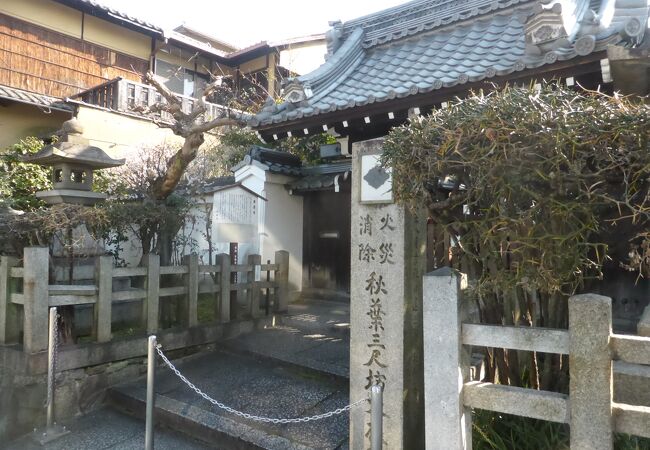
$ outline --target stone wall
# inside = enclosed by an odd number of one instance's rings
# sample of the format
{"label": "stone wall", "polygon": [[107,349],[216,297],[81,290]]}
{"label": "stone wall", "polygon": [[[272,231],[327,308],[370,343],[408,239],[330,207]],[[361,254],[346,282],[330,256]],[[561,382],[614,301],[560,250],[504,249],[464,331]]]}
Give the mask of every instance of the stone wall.
{"label": "stone wall", "polygon": [[[146,373],[146,337],[138,337],[111,342],[64,346],[58,353],[58,367],[56,375],[55,418],[62,421],[87,412],[103,404],[108,389],[117,384],[142,376]],[[0,346],[0,443],[45,425],[46,402],[47,396],[46,385],[47,353],[26,354],[17,346]],[[263,318],[256,321],[251,320],[199,326],[187,329],[167,330],[157,333],[158,340],[171,358],[175,359],[213,350],[216,342],[233,337],[265,325],[268,319]]]}

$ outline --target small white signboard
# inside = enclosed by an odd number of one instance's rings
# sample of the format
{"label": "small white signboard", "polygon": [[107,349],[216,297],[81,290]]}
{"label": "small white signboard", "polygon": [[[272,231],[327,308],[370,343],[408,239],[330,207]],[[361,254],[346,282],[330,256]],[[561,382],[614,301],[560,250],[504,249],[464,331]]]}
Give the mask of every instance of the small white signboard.
{"label": "small white signboard", "polygon": [[393,203],[392,188],[392,172],[391,168],[385,168],[380,165],[380,154],[369,154],[361,156],[361,191],[360,195],[361,203]]}
{"label": "small white signboard", "polygon": [[256,225],[257,221],[256,208],[257,198],[246,192],[241,192],[241,188],[234,188],[230,190],[216,193],[219,198],[215,203],[216,205],[215,214],[215,222],[219,224],[237,224]]}

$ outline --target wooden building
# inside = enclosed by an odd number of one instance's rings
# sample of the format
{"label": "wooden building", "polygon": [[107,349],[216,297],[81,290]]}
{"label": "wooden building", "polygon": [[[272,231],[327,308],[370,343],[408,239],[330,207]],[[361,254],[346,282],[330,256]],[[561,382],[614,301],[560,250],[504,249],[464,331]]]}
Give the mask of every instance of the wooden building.
{"label": "wooden building", "polygon": [[[128,136],[117,143],[118,147],[138,146],[137,138],[156,128],[149,122],[123,124],[134,106],[154,102],[157,98],[152,89],[142,83],[145,72],[152,71],[172,90],[190,103],[202,84],[209,82],[211,74],[233,75],[237,89],[253,84],[264,100],[269,93],[278,92],[280,81],[291,74],[279,64],[282,53],[306,45],[324,44],[324,35],[292,42],[264,43],[245,49],[240,49],[184,25],[167,34],[158,26],[88,0],[3,0],[0,4],[0,149],[27,135],[44,136],[58,129],[63,121],[84,108],[96,108],[81,118],[92,141],[95,129],[98,143],[111,144],[110,137],[101,132],[114,120],[98,115],[98,111],[124,113],[113,125],[125,129]],[[152,140],[162,140],[165,136],[153,131]]]}
{"label": "wooden building", "polygon": [[[542,0],[473,0],[454,2],[416,0],[344,23],[336,22],[327,34],[328,55],[326,63],[313,72],[290,80],[284,87],[284,103],[265,106],[252,123],[264,140],[271,141],[290,136],[312,135],[326,131],[339,137],[343,154],[349,153],[351,143],[384,136],[394,127],[405,123],[410,115],[424,114],[436,108],[444,108],[450,100],[467,95],[471,89],[493,90],[507,83],[524,85],[554,79],[561,83],[609,92],[619,91],[626,94],[645,95],[650,94],[650,36],[648,32],[650,3],[646,0]],[[329,273],[349,267],[349,247],[333,245],[324,239],[317,225],[333,216],[342,216],[341,222],[360,220],[350,216],[350,196],[334,194],[333,185],[329,190],[304,196],[303,248],[321,248],[329,252]],[[318,265],[314,255],[304,250],[303,269]],[[314,286],[318,281],[309,278],[302,287]],[[339,239],[349,241],[350,226]]]}

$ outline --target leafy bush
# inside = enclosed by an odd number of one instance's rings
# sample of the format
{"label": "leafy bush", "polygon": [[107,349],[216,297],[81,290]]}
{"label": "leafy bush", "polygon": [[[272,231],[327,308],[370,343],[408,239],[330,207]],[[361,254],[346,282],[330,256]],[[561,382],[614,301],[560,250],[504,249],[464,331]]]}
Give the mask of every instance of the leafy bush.
{"label": "leafy bush", "polygon": [[[471,281],[469,293],[478,304],[482,321],[488,323],[566,328],[567,324],[567,297],[589,287],[589,283],[602,278],[604,267],[623,267],[645,277],[650,274],[650,105],[628,99],[570,89],[557,85],[547,85],[540,89],[507,88],[487,94],[477,93],[393,130],[386,140],[383,162],[393,168],[395,198],[406,205],[427,205],[432,221],[451,239],[452,263],[468,274]],[[503,356],[487,353],[489,378],[508,384],[519,384],[523,370],[530,368],[530,385],[566,389],[566,378],[558,373],[567,363],[558,356],[517,364],[515,351]]]}
{"label": "leafy bush", "polygon": [[22,163],[22,157],[36,153],[44,147],[44,141],[34,137],[27,137],[9,148],[0,155],[0,201],[14,209],[24,211],[30,211],[45,206],[43,202],[35,197],[35,192],[51,189],[52,184],[49,170],[38,165]]}

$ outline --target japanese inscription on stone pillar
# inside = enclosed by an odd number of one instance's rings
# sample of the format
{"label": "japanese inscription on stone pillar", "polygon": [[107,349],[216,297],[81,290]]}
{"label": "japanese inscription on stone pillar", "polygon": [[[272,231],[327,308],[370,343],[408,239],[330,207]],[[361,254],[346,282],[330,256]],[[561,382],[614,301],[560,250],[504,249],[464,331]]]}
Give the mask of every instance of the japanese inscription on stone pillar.
{"label": "japanese inscription on stone pillar", "polygon": [[[350,387],[351,401],[367,396],[368,389],[375,383],[384,386],[384,448],[404,449],[404,403],[405,377],[404,373],[405,267],[405,216],[403,208],[393,203],[392,196],[391,171],[381,167],[378,156],[381,152],[381,143],[375,140],[353,145],[352,225],[351,332]],[[353,450],[370,449],[370,405],[351,411],[350,445]]]}

